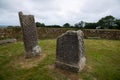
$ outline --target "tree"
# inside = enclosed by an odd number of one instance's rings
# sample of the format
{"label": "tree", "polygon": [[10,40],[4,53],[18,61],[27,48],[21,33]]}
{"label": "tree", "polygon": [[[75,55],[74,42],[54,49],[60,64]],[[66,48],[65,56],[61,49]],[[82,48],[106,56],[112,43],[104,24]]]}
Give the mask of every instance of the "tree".
{"label": "tree", "polygon": [[113,16],[109,15],[110,16],[107,16],[103,18],[101,18],[98,22],[99,26],[101,26],[101,29],[117,29],[115,28],[119,25],[116,24],[116,20]]}
{"label": "tree", "polygon": [[117,29],[120,29],[120,19],[117,19],[116,22],[117,26],[118,24]]}
{"label": "tree", "polygon": [[36,27],[45,27],[45,24],[44,23],[36,22]]}
{"label": "tree", "polygon": [[80,21],[80,22],[75,24],[76,29],[77,28],[82,28],[80,29],[84,28],[84,27],[86,23],[82,21]]}
{"label": "tree", "polygon": [[62,26],[65,27],[70,27],[70,24],[68,23],[66,23]]}
{"label": "tree", "polygon": [[55,28],[61,28],[61,26],[59,25],[48,25],[44,27]]}
{"label": "tree", "polygon": [[88,29],[97,29],[95,28],[99,25],[96,23],[86,23],[85,27],[83,28]]}

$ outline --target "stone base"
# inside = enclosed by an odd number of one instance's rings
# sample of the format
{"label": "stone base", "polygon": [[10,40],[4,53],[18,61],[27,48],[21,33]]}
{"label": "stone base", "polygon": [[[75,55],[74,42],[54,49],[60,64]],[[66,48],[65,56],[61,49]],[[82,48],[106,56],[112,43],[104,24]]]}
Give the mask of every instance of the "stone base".
{"label": "stone base", "polygon": [[25,58],[30,58],[38,56],[42,55],[41,54],[41,48],[38,46],[36,46],[32,49],[33,50],[25,53]]}
{"label": "stone base", "polygon": [[68,64],[63,63],[58,61],[56,61],[56,65],[55,63],[56,68],[63,69],[61,70],[66,70],[71,72],[75,72],[76,73],[80,71],[79,66],[75,66]]}
{"label": "stone base", "polygon": [[74,65],[63,63],[65,62],[56,61],[56,65],[55,63],[56,68],[63,69],[61,70],[66,70],[71,72],[75,72],[76,73],[82,71],[85,66],[86,58],[84,57],[82,58],[81,58],[80,62],[78,64],[74,64]]}
{"label": "stone base", "polygon": [[26,59],[39,56],[42,55],[40,53],[38,54],[29,53],[25,53],[25,57]]}

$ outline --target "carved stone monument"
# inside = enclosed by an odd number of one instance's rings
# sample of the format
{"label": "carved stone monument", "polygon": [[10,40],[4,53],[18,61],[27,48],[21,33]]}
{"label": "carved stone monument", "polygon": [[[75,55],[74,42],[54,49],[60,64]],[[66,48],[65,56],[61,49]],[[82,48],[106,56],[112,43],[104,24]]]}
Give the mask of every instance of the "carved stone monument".
{"label": "carved stone monument", "polygon": [[41,49],[38,45],[37,31],[35,22],[34,17],[33,15],[23,15],[23,13],[21,12],[19,12],[19,16],[20,22],[22,29],[23,34],[23,38],[25,50],[25,58],[28,58],[40,55]]}
{"label": "carved stone monument", "polygon": [[66,32],[57,38],[57,42],[56,55],[56,67],[61,69],[66,70],[73,72],[79,72],[84,68],[86,59],[85,56],[84,48],[83,33],[81,30],[77,31],[72,31],[70,30]]}

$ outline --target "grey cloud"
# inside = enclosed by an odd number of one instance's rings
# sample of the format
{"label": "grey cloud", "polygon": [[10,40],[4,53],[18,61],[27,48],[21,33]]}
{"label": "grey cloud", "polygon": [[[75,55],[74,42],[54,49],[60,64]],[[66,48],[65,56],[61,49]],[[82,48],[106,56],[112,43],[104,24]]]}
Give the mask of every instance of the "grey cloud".
{"label": "grey cloud", "polygon": [[118,18],[120,17],[120,13],[119,8],[120,10],[120,0],[23,0],[25,1],[17,0],[0,0],[0,14],[1,12],[0,20],[0,24],[9,24],[18,25],[19,23],[18,13],[19,11],[23,11],[26,14],[31,14],[35,15],[35,20],[41,22],[45,23],[46,24],[58,24],[62,25],[66,22],[68,22],[72,24],[74,24],[82,20],[85,21],[94,22],[107,15],[112,15]]}

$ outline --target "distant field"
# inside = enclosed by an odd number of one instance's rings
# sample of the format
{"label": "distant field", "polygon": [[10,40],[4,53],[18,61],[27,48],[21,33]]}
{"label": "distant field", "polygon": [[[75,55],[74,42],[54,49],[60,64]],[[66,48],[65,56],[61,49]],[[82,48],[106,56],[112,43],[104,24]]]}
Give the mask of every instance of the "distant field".
{"label": "distant field", "polygon": [[25,60],[23,54],[24,54],[23,43],[21,42],[6,44],[0,45],[0,80],[120,80],[120,41],[116,40],[99,40],[89,39],[85,39],[85,50],[87,61],[86,66],[82,72],[77,74],[64,71],[57,69],[54,66],[55,60],[56,44],[56,40],[54,39],[49,39],[47,40],[40,40],[39,43],[42,49],[42,54],[44,54],[40,57]]}

